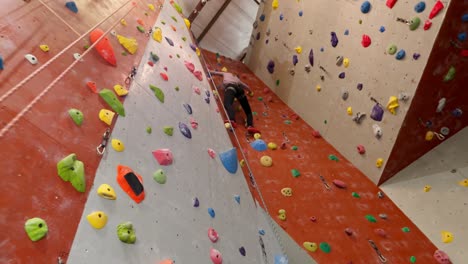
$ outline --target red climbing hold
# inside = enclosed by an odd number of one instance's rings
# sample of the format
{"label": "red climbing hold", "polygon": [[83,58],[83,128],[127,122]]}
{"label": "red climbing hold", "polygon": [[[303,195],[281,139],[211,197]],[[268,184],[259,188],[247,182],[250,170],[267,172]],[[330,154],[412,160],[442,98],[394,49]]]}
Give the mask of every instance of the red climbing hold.
{"label": "red climbing hold", "polygon": [[362,145],[358,145],[357,148],[358,153],[362,155],[365,154],[366,150],[365,152],[365,147]]}
{"label": "red climbing hold", "polygon": [[93,93],[97,93],[97,87],[95,82],[91,81],[89,81],[88,83],[87,81],[87,86]]}
{"label": "red climbing hold", "polygon": [[437,1],[430,13],[429,15],[429,19],[433,19],[444,7],[443,3],[441,1]]}
{"label": "red climbing hold", "polygon": [[263,91],[264,94],[268,94],[270,90],[268,88],[264,88]]}
{"label": "red climbing hold", "polygon": [[149,64],[152,68],[154,65],[154,63],[152,61],[148,61],[148,66]]}
{"label": "red climbing hold", "polygon": [[461,56],[466,57],[468,57],[468,50],[464,49],[466,50],[462,50],[461,52]]}
{"label": "red climbing hold", "polygon": [[346,183],[340,180],[335,179],[334,181],[333,179],[333,183],[336,187],[341,188],[345,188],[347,187]]}
{"label": "red climbing hold", "polygon": [[364,34],[362,37],[362,41],[361,42],[362,46],[366,48],[370,46],[371,44],[371,38],[367,35]]}
{"label": "red climbing hold", "polygon": [[209,228],[208,231],[208,236],[211,242],[214,243],[218,241],[219,236],[215,229],[211,228]]}
{"label": "red climbing hold", "polygon": [[313,129],[312,134],[315,138],[321,138],[321,135],[319,131],[315,130],[314,131]]}
{"label": "red climbing hold", "polygon": [[173,161],[173,157],[172,152],[168,149],[160,149],[153,152],[152,153],[154,157],[158,162],[159,164],[164,166],[171,165]]}
{"label": "red climbing hold", "polygon": [[163,80],[168,81],[169,78],[168,78],[167,74],[163,73],[160,73],[160,75]]}
{"label": "red climbing hold", "polygon": [[[114,66],[116,66],[116,59],[114,51],[112,46],[108,38],[104,37],[95,45],[95,49],[97,50],[101,57],[102,57],[110,64]],[[104,35],[104,32],[100,29],[97,28],[90,33],[90,40],[93,45],[100,37]]]}
{"label": "red climbing hold", "polygon": [[398,0],[387,0],[386,5],[388,6],[386,7],[392,8],[393,8],[393,7],[397,1]]}
{"label": "red climbing hold", "polygon": [[427,30],[431,28],[432,24],[433,23],[429,20],[426,20],[424,26],[424,30]]}

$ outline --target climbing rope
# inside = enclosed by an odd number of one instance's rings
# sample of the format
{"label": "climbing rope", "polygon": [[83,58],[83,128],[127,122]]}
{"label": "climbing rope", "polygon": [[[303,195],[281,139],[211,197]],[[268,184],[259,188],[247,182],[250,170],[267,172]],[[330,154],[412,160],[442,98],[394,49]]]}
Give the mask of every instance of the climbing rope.
{"label": "climbing rope", "polygon": [[76,35],[80,36],[79,32],[76,30],[61,17],[52,9],[45,3],[41,0],[38,0],[41,4],[53,14],[63,23],[73,31]]}
{"label": "climbing rope", "polygon": [[[125,18],[136,6],[131,7],[124,15],[113,24],[112,24],[110,28],[91,45],[81,56],[81,58],[74,61],[60,74],[37,96],[25,107],[4,127],[0,131],[0,138],[2,138],[8,131],[14,125],[50,90],[78,63],[80,62],[82,58],[88,54],[100,41],[102,39],[119,23],[121,19]],[[23,80],[20,84],[26,81]],[[48,65],[47,62],[44,66]],[[16,85],[19,87],[21,86]],[[89,33],[84,33],[87,34]]]}
{"label": "climbing rope", "polygon": [[[279,236],[278,231],[275,224],[272,219],[274,219],[269,212],[268,208],[261,192],[256,183],[257,182],[249,163],[248,160],[243,151],[240,151],[243,158],[248,171],[250,179],[254,182],[254,187],[257,191],[260,201],[263,206],[266,213],[269,217],[267,219],[273,231],[275,237],[278,242],[282,253],[287,262],[288,258],[286,252]],[[201,52],[201,60],[205,66],[209,75],[212,84],[219,97],[219,92],[218,88],[215,84],[212,76],[210,72],[207,67],[208,64],[203,54]],[[233,134],[238,147],[241,147],[240,141],[230,120],[228,120],[230,125],[233,130]],[[227,112],[221,99],[219,101],[223,109],[224,115],[228,116]]]}
{"label": "climbing rope", "polygon": [[[19,83],[10,89],[4,94],[0,98],[0,103],[4,101],[8,97],[19,89],[32,79],[38,74],[52,63],[58,58],[80,41],[80,40],[89,35],[92,31],[105,22],[112,16],[122,9],[125,6],[133,0],[129,0],[108,16],[91,28],[86,32],[70,44],[40,67],[33,72]],[[123,16],[124,18],[128,13]],[[133,8],[129,10],[133,10],[134,6]]]}

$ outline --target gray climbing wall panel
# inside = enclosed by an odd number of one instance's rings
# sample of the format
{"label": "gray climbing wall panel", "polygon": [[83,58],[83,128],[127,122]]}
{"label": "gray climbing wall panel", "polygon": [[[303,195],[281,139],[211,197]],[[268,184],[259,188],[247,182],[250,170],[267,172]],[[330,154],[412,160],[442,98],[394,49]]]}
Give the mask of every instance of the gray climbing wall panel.
{"label": "gray climbing wall panel", "polygon": [[[147,47],[136,77],[132,83],[125,101],[126,117],[119,117],[110,138],[121,140],[125,146],[124,152],[117,152],[109,146],[100,164],[69,255],[69,263],[157,263],[166,258],[172,259],[177,263],[210,263],[210,248],[216,248],[221,252],[225,263],[273,263],[274,256],[281,253],[280,247],[264,216],[263,210],[255,205],[244,177],[240,169],[234,174],[228,173],[219,160],[218,154],[230,149],[232,145],[220,117],[212,93],[210,105],[204,101],[204,89],[211,90],[205,76],[201,83],[185,67],[184,60],[193,62],[195,69],[203,71],[199,59],[189,46],[190,37],[183,20],[167,2],[155,26],[162,28],[163,36],[171,39],[175,44],[172,48],[164,38],[161,43],[151,40]],[[116,183],[116,169],[119,164],[126,165],[142,176],[146,197],[140,204],[136,204]],[[125,244],[119,241],[116,230],[117,225],[127,221],[133,222],[137,239],[135,244]],[[94,211],[102,211],[108,215],[107,225],[101,230],[92,229],[85,217]],[[160,148],[169,148],[175,157],[171,166],[160,166],[151,153]],[[97,187],[104,183],[110,184],[116,191],[118,200],[106,200],[96,194]],[[157,169],[164,169],[168,181],[164,184],[155,183],[152,176]],[[185,138],[178,130],[179,121],[186,124],[191,128],[192,139]],[[162,104],[150,89],[149,83],[158,87],[165,93],[165,100]],[[221,239],[216,243],[211,243],[207,234],[210,227],[215,228]],[[263,238],[268,259],[264,259],[259,240],[259,228],[267,231]],[[150,52],[157,54],[161,59],[152,66],[147,63],[150,58]],[[164,126],[174,126],[174,136],[167,136],[163,131]],[[190,104],[194,113],[190,116],[182,106],[186,103]],[[208,155],[207,148],[215,150],[217,155],[214,160]],[[190,127],[191,117],[199,124],[197,130]],[[211,218],[208,212],[209,206],[215,210],[216,218]],[[200,207],[193,207],[193,197],[199,198]],[[166,72],[170,80],[164,81],[160,76],[160,72]],[[239,247],[245,247],[246,257],[239,253]],[[200,87],[201,96],[194,92],[194,87]],[[234,195],[240,195],[240,205],[235,200]],[[153,127],[150,135],[146,131],[147,126]],[[177,31],[172,30],[170,25],[174,25]],[[187,37],[187,42],[182,41],[182,37]]]}

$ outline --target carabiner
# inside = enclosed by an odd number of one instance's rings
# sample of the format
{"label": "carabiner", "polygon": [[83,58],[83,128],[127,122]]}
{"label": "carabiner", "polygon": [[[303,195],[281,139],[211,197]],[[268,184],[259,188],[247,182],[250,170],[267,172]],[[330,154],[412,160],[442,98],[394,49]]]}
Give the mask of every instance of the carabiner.
{"label": "carabiner", "polygon": [[102,140],[100,144],[96,149],[98,154],[101,155],[103,155],[105,151],[110,135],[110,130],[111,129],[107,128],[102,137]]}
{"label": "carabiner", "polygon": [[433,132],[440,141],[443,141],[445,138],[445,136],[441,134],[434,132]]}
{"label": "carabiner", "polygon": [[137,68],[134,66],[133,66],[130,73],[129,74],[125,80],[125,84],[129,85],[130,83],[135,77],[137,73]]}

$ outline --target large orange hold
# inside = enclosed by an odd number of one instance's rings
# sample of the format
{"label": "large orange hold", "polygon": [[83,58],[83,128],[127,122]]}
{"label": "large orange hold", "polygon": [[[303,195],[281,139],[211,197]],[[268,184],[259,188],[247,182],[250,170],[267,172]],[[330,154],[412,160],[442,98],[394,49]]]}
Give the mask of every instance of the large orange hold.
{"label": "large orange hold", "polygon": [[144,200],[145,196],[142,177],[134,172],[131,168],[123,165],[118,165],[117,170],[117,181],[121,188],[137,203],[139,203]]}
{"label": "large orange hold", "polygon": [[[116,66],[116,59],[114,51],[112,46],[108,38],[104,37],[95,45],[95,49],[97,50],[101,57],[102,57],[109,63],[114,66]],[[104,33],[102,30],[97,28],[90,33],[90,42],[94,44]]]}

